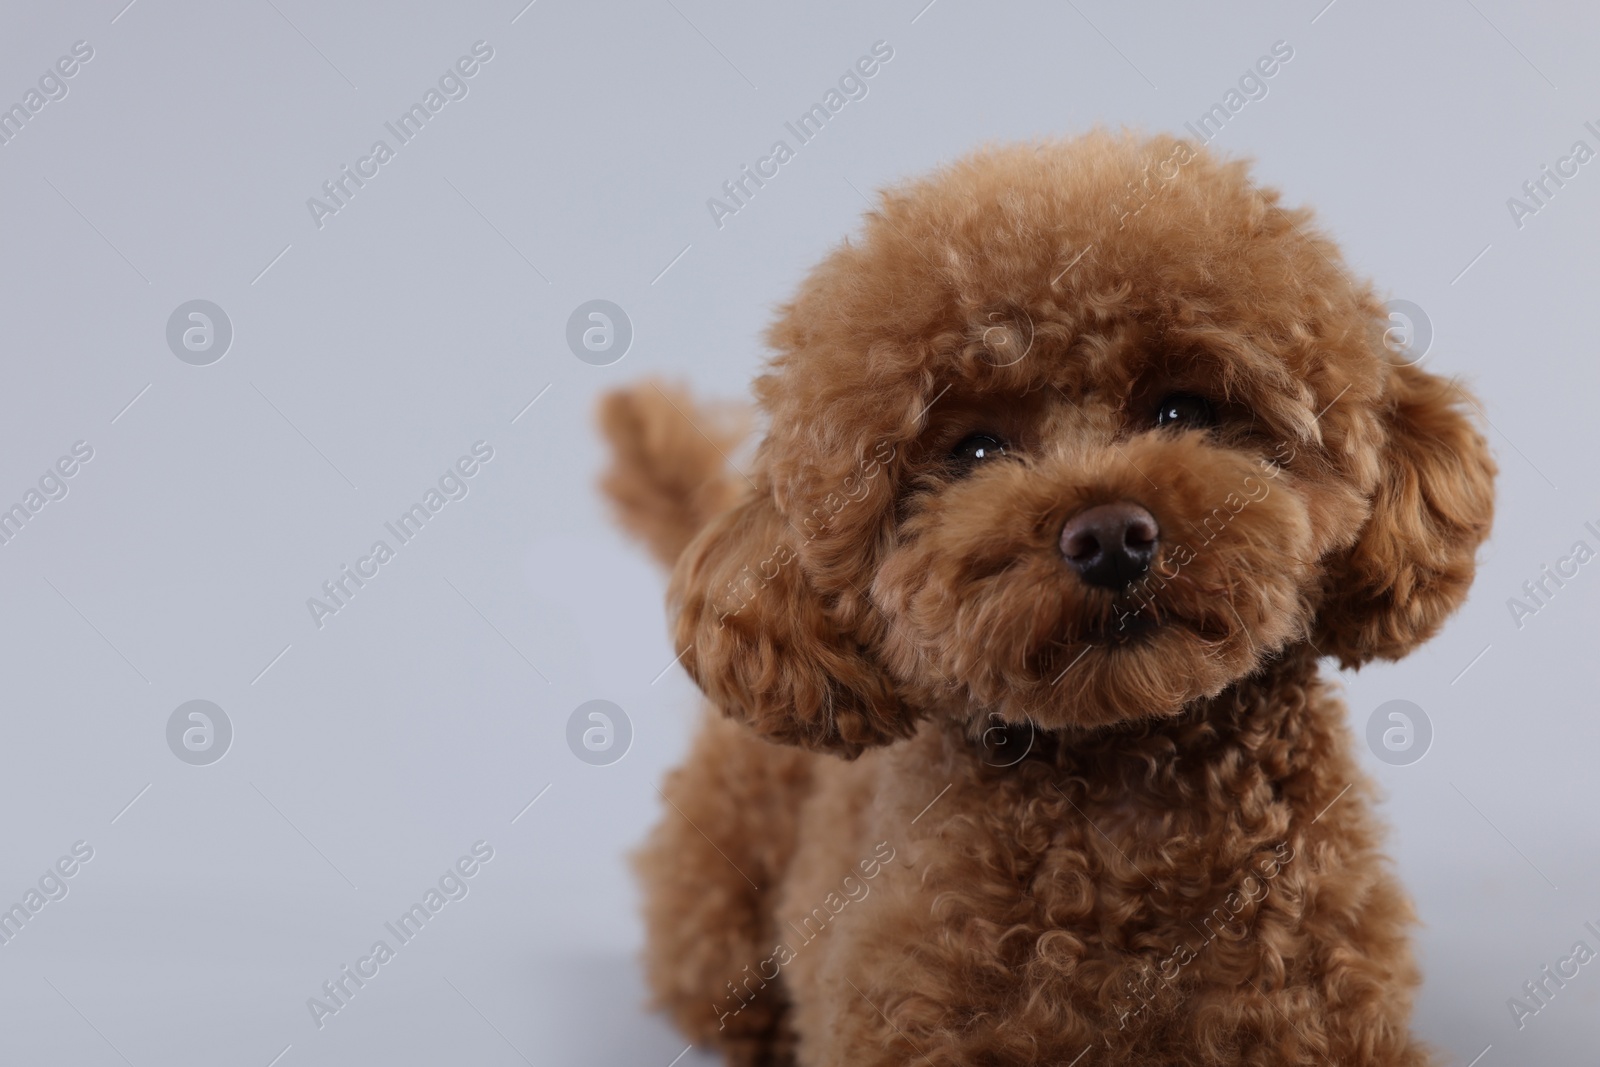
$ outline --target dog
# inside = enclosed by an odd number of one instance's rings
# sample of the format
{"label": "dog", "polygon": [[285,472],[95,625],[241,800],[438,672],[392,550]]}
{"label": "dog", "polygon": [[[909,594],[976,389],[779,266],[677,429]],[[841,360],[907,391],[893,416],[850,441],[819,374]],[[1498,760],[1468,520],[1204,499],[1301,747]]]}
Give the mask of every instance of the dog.
{"label": "dog", "polygon": [[989,148],[884,193],[859,237],[835,249],[807,278],[767,333],[774,356],[754,388],[767,430],[743,474],[729,462],[741,433],[670,387],[647,383],[604,398],[599,416],[617,456],[604,482],[623,522],[673,568],[668,598],[676,649],[710,708],[685,764],[667,779],[663,819],[636,860],[644,882],[649,987],[686,1036],[737,1065],[1420,1065],[1435,1061],[1407,1023],[1420,976],[1408,943],[1414,912],[1388,868],[1344,708],[1318,668],[1399,659],[1432,635],[1465,598],[1492,518],[1494,466],[1468,394],[1386,344],[1387,311],[1301,210],[1191,141],[1098,132],[1070,140]]}

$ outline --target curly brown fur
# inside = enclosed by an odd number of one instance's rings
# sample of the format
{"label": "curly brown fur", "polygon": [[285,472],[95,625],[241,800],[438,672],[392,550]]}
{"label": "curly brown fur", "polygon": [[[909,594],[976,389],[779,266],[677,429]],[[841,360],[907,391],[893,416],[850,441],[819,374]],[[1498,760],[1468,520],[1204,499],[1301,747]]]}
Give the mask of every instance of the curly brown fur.
{"label": "curly brown fur", "polygon": [[[1385,310],[1300,211],[1190,143],[1101,135],[985,151],[884,195],[860,239],[840,247],[816,269],[768,335],[777,354],[756,392],[771,424],[745,488],[682,549],[669,593],[682,661],[719,712],[666,790],[672,805],[644,854],[651,986],[693,1041],[714,1043],[739,1063],[1413,1066],[1431,1062],[1407,1028],[1417,974],[1407,940],[1411,908],[1388,872],[1341,705],[1316,675],[1319,655],[1350,665],[1402,656],[1432,635],[1464,598],[1491,518],[1494,467],[1459,386],[1395,361],[1381,342]],[[1143,575],[1095,585],[1065,557],[1063,527],[1096,505],[1143,507],[1160,531]]]}
{"label": "curly brown fur", "polygon": [[646,543],[657,558],[668,565],[677,559],[688,542],[712,517],[730,507],[736,488],[727,465],[727,455],[747,433],[742,417],[728,410],[706,410],[694,404],[684,389],[648,381],[642,385],[605,394],[598,409],[598,421],[613,450],[614,460],[600,483],[610,497],[621,525]]}

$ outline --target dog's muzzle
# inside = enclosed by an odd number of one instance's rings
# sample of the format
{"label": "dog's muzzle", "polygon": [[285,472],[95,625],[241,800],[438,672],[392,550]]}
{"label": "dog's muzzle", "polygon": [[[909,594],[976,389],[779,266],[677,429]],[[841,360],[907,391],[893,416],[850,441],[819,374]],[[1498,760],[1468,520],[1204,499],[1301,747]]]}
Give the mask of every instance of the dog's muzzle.
{"label": "dog's muzzle", "polygon": [[1090,507],[1069,518],[1060,535],[1060,551],[1067,564],[1088,584],[1113,591],[1125,588],[1148,571],[1159,543],[1159,527],[1149,511],[1130,500]]}

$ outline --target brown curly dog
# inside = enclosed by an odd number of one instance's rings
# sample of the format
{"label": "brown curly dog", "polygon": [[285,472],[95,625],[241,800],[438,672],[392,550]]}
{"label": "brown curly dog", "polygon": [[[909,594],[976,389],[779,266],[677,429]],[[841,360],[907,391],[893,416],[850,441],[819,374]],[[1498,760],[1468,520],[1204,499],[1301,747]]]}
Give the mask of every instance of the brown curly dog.
{"label": "brown curly dog", "polygon": [[1491,519],[1494,466],[1458,386],[1404,363],[1384,344],[1385,309],[1300,211],[1189,142],[1099,135],[985,151],[885,194],[859,237],[833,251],[768,333],[777,355],[755,388],[769,427],[745,478],[723,461],[740,434],[706,420],[683,396],[650,385],[607,398],[601,419],[620,456],[606,480],[625,523],[674,566],[670,596],[678,651],[715,710],[663,792],[670,806],[638,862],[646,884],[649,983],[687,1036],[744,1065],[1420,1065],[1431,1058],[1407,1027],[1418,972],[1407,944],[1412,910],[1387,868],[1342,704],[1318,675],[1320,656],[1351,666],[1403,656],[1434,633],[1465,596]]}

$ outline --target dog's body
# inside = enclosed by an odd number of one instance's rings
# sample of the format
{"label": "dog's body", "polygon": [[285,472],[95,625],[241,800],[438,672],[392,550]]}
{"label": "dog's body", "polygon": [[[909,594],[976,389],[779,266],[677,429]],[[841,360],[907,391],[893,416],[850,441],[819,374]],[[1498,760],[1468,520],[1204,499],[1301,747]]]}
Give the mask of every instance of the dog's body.
{"label": "dog's body", "polygon": [[1337,252],[1227,166],[1180,142],[1095,138],[984,154],[888,198],[860,245],[842,248],[816,273],[770,335],[780,355],[758,391],[772,422],[746,491],[720,464],[728,438],[694,430],[694,409],[647,388],[608,399],[603,420],[622,458],[607,482],[627,521],[674,570],[678,648],[714,706],[688,760],[664,789],[671,806],[644,854],[651,987],[689,1037],[741,1064],[1420,1065],[1430,1061],[1406,1026],[1417,975],[1406,938],[1411,909],[1387,872],[1342,707],[1317,678],[1317,658],[1396,658],[1430,635],[1464,595],[1490,518],[1492,463],[1448,382],[1383,359],[1377,303],[1337,267]]}

